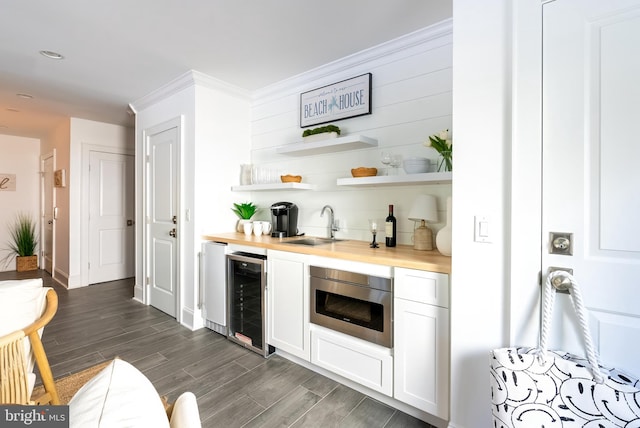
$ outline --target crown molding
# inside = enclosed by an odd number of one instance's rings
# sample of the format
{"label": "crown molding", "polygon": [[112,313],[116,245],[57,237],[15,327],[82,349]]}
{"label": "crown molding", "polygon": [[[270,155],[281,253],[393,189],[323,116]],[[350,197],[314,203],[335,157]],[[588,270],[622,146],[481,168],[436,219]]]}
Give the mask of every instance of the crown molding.
{"label": "crown molding", "polygon": [[405,51],[419,46],[432,44],[444,37],[453,35],[453,19],[449,18],[440,22],[397,38],[340,59],[257,90],[253,92],[253,100],[266,100],[275,96],[281,97],[284,93],[292,92],[292,88],[296,88],[310,84],[318,80],[346,71],[363,64],[369,63],[390,55],[401,55]]}
{"label": "crown molding", "polygon": [[166,84],[130,104],[130,108],[136,113],[145,109],[165,99],[193,86],[199,86],[214,90],[222,91],[242,98],[251,99],[251,93],[246,90],[230,84],[201,72],[194,70],[189,70]]}
{"label": "crown molding", "polygon": [[206,74],[193,70],[189,70],[151,93],[131,103],[129,107],[136,113],[153,105],[192,86],[198,86],[221,91],[250,100],[267,100],[272,97],[280,97],[285,93],[296,92],[299,87],[311,84],[316,81],[351,69],[391,55],[399,55],[415,47],[432,44],[453,33],[453,19],[449,18],[440,22],[356,53],[265,87],[252,92],[230,84]]}

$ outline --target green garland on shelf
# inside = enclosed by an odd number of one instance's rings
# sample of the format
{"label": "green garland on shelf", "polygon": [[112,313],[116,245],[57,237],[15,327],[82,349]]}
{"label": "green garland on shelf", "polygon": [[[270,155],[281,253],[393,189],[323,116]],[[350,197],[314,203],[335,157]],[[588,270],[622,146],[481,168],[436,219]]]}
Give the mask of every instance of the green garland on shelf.
{"label": "green garland on shelf", "polygon": [[339,136],[341,131],[339,127],[334,125],[326,125],[328,126],[324,126],[316,128],[311,129],[307,129],[303,132],[302,137],[306,137],[312,135],[323,133],[336,132]]}

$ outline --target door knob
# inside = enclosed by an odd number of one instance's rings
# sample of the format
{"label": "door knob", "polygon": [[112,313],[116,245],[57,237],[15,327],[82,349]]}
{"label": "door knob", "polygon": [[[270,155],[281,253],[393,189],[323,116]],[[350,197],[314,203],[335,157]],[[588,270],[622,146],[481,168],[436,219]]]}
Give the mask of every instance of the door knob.
{"label": "door knob", "polygon": [[172,220],[173,224],[177,224],[177,217],[175,214],[172,218]]}
{"label": "door knob", "polygon": [[53,220],[49,220],[48,223],[50,225],[54,224],[53,223]]}
{"label": "door knob", "polygon": [[[551,283],[558,293],[563,293],[568,294],[571,283],[570,278],[564,275],[557,275],[552,278]],[[567,272],[568,274],[573,275],[573,269],[569,268],[559,267],[554,267],[550,266],[548,269],[548,275],[552,273],[552,272],[561,271]]]}
{"label": "door knob", "polygon": [[175,228],[173,229],[169,232],[169,235],[175,238],[177,235],[176,229]]}
{"label": "door knob", "polygon": [[564,250],[568,248],[570,244],[570,240],[565,237],[559,237],[555,239],[554,240],[552,244],[553,244],[554,248],[560,250]]}
{"label": "door knob", "polygon": [[134,224],[133,220],[129,220],[131,219],[127,220],[127,226],[132,226]]}
{"label": "door knob", "polygon": [[573,235],[572,233],[568,233],[550,232],[549,237],[550,246],[549,251],[550,254],[567,255],[571,256],[573,251],[573,247],[572,243]]}

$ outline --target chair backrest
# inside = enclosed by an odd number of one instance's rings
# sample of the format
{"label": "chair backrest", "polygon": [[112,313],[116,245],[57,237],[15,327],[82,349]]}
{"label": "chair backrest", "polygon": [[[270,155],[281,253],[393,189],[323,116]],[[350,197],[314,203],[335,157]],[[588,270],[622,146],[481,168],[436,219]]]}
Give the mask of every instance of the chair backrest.
{"label": "chair backrest", "polygon": [[21,404],[28,404],[30,397],[27,376],[27,371],[24,353],[24,334],[21,330],[9,334],[0,338],[0,404],[12,403]]}

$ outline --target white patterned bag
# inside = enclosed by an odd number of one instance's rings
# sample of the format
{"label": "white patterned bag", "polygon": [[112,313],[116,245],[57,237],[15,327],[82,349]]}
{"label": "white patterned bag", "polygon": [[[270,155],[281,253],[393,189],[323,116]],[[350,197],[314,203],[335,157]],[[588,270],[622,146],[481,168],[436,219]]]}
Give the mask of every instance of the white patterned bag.
{"label": "white patterned bag", "polygon": [[[493,350],[491,354],[491,392],[493,428],[554,428],[558,427],[609,428],[619,427],[630,428],[640,428],[640,380],[616,369],[599,366],[585,317],[585,311],[577,284],[573,276],[566,272],[556,271],[549,275],[546,282],[542,321],[540,348],[503,348]],[[587,355],[587,359],[564,352],[548,351],[547,347],[551,318],[556,291],[552,284],[554,277],[562,277],[566,280],[573,304],[581,326]]]}

